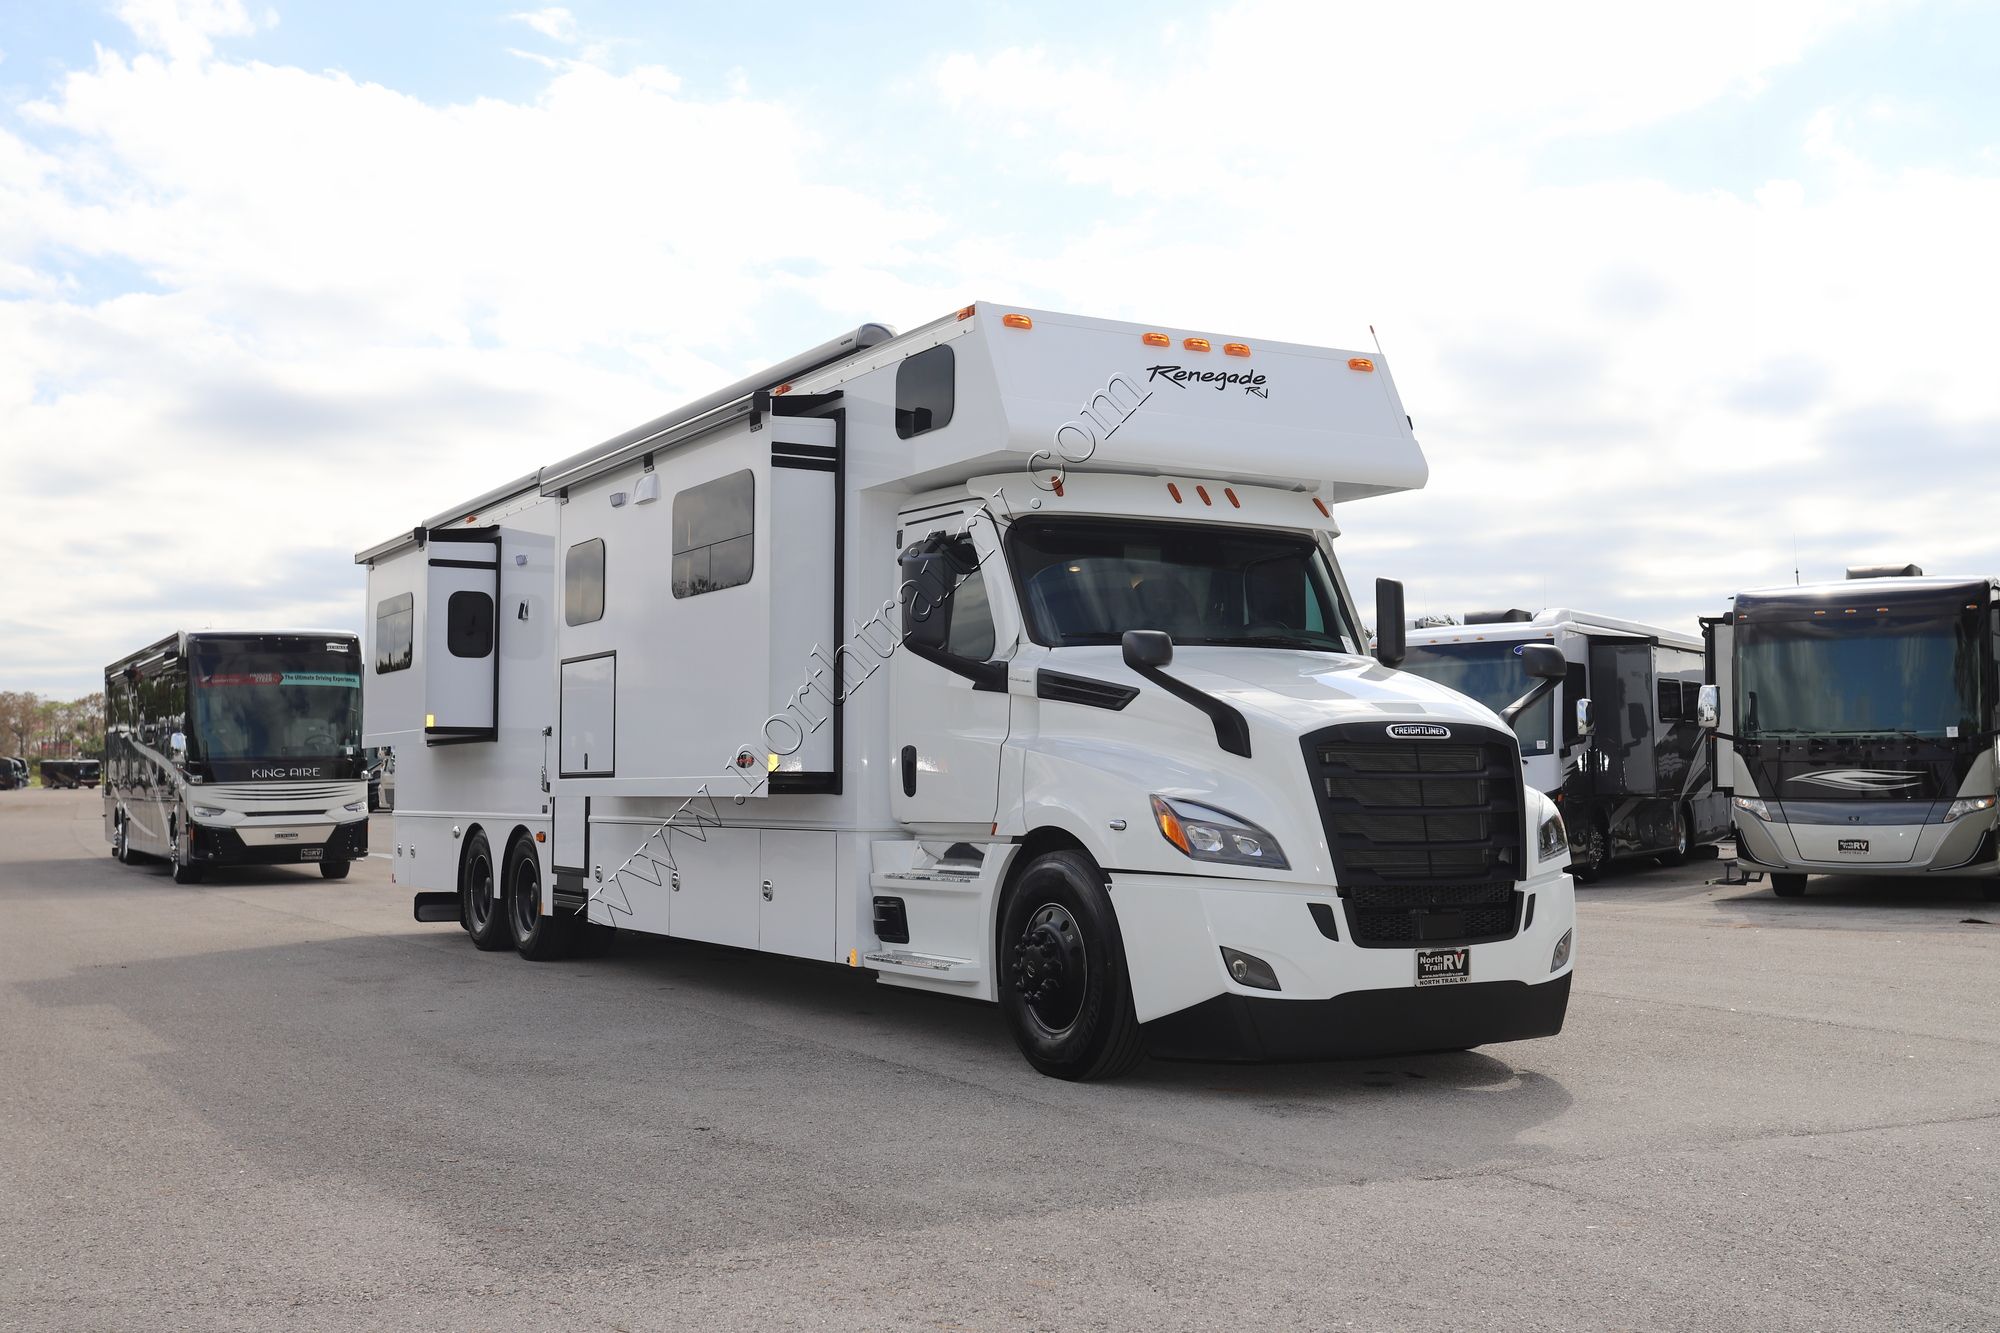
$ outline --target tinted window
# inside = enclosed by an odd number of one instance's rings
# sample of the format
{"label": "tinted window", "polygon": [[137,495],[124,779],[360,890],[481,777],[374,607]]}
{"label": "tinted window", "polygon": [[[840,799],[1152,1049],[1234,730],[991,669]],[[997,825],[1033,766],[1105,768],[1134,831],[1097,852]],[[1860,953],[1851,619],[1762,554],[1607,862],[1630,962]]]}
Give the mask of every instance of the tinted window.
{"label": "tinted window", "polygon": [[1661,679],[1657,684],[1657,718],[1662,723],[1682,720],[1686,715],[1682,709],[1682,686],[1680,682],[1669,679]]}
{"label": "tinted window", "polygon": [[376,617],[376,649],[375,668],[378,674],[410,668],[413,658],[413,636],[414,602],[413,593],[403,593],[378,602]]}
{"label": "tinted window", "polygon": [[895,421],[898,437],[907,438],[944,427],[952,419],[955,397],[955,359],[951,346],[943,345],[925,350],[905,359],[898,367]]}
{"label": "tinted window", "polygon": [[749,583],[753,572],[754,478],[748,469],[678,492],[673,507],[672,592],[676,598],[691,597]]}
{"label": "tinted window", "polygon": [[605,605],[605,542],[599,538],[570,546],[565,561],[564,598],[566,624],[573,626],[595,622],[603,617]]}
{"label": "tinted window", "polygon": [[976,570],[961,582],[950,600],[949,611],[950,617],[946,651],[954,656],[981,663],[992,658],[995,646],[995,630],[982,571]]}
{"label": "tinted window", "polygon": [[452,656],[464,658],[484,658],[492,653],[494,632],[494,604],[490,595],[477,591],[465,590],[452,593],[447,606],[446,646]]}

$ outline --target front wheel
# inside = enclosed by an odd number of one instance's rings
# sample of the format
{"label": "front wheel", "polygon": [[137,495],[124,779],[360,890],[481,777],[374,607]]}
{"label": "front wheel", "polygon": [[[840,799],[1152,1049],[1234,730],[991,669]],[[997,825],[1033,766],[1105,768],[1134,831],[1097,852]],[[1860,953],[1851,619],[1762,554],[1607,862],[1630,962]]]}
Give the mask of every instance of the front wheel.
{"label": "front wheel", "polygon": [[178,855],[172,865],[172,878],[174,883],[182,885],[200,884],[205,878],[207,867]]}
{"label": "front wheel", "polygon": [[123,818],[114,818],[114,824],[111,843],[111,857],[121,864],[130,864],[130,854],[128,850],[126,822]]}
{"label": "front wheel", "polygon": [[1691,817],[1688,808],[1683,806],[1676,809],[1674,816],[1673,835],[1673,846],[1670,851],[1660,854],[1657,859],[1665,866],[1676,867],[1683,865],[1691,858]]}
{"label": "front wheel", "polygon": [[1590,883],[1600,878],[1609,862],[1609,835],[1602,826],[1594,823],[1583,828],[1579,842],[1573,846],[1570,873],[1579,883]]}
{"label": "front wheel", "polygon": [[1143,1053],[1118,923],[1100,870],[1080,852],[1060,851],[1037,856],[1014,879],[1001,906],[998,939],[1001,1007],[1019,1048],[1029,1063],[1044,1075],[1073,1080],[1113,1077],[1128,1070]]}
{"label": "front wheel", "polygon": [[348,876],[351,863],[346,861],[321,861],[318,866],[322,877],[329,880],[342,880]]}
{"label": "front wheel", "polygon": [[1786,898],[1801,897],[1805,894],[1807,875],[1800,873],[1779,873],[1773,872],[1770,876],[1773,891],[1776,896]]}

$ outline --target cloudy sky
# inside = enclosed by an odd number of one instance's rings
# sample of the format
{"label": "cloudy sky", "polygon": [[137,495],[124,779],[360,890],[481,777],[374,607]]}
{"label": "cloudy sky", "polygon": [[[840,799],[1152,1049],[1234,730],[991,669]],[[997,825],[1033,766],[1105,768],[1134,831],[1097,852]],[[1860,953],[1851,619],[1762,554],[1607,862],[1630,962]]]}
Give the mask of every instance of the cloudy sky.
{"label": "cloudy sky", "polygon": [[1432,465],[1430,488],[1343,509],[1349,578],[1405,577],[1417,610],[1565,603],[1687,626],[1738,588],[1836,574],[1850,561],[1914,560],[1935,571],[2000,571],[2000,334],[2000,7],[1957,3],[1333,4],[659,5],[578,1],[567,8],[405,0],[7,0],[0,21],[0,687],[82,694],[105,661],[175,627],[208,623],[359,625],[363,585],[351,553],[450,505],[870,318],[908,327],[977,298],[1333,346],[1366,347],[1377,328]]}

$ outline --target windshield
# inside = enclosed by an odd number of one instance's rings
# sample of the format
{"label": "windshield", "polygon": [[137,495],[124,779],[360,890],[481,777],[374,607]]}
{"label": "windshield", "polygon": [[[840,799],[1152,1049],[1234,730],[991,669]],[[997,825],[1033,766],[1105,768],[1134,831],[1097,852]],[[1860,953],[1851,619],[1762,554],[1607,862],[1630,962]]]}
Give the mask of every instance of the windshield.
{"label": "windshield", "polygon": [[1822,620],[1739,620],[1736,635],[1740,731],[1745,740],[1799,736],[1972,736],[1978,733],[1979,619],[1965,613],[1914,614],[1890,612]]}
{"label": "windshield", "polygon": [[[1525,671],[1521,656],[1524,642],[1491,642],[1408,644],[1402,668],[1467,696],[1499,713],[1539,683]],[[1514,720],[1513,728],[1525,752],[1548,751],[1553,738],[1554,692],[1549,692]]]}
{"label": "windshield", "polygon": [[1127,629],[1163,630],[1178,644],[1290,647],[1359,654],[1362,643],[1336,592],[1331,567],[1314,541],[1306,535],[1209,525],[1102,519],[1017,520],[1009,531],[1008,546],[1032,638],[1050,647],[1118,643]]}
{"label": "windshield", "polygon": [[191,757],[213,760],[318,759],[355,754],[361,741],[361,697],[358,653],[351,642],[312,640],[199,641],[193,648],[190,670],[194,710],[194,734],[189,738]]}

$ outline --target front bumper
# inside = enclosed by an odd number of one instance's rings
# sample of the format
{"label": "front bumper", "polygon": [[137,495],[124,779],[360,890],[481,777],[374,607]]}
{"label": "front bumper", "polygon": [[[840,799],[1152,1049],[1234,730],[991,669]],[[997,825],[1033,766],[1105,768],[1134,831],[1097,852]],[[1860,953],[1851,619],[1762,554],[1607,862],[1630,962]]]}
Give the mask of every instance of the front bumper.
{"label": "front bumper", "polygon": [[232,827],[191,822],[189,828],[189,855],[191,861],[211,865],[264,865],[364,859],[368,854],[368,821],[365,817],[334,824],[323,841],[303,842],[283,842],[260,845],[247,844]]}
{"label": "front bumper", "polygon": [[1301,1001],[1226,993],[1143,1026],[1148,1053],[1160,1058],[1229,1061],[1341,1059],[1448,1050],[1555,1035],[1563,1028],[1573,972],[1536,985],[1517,981],[1472,982],[1455,986],[1356,991],[1326,999]]}
{"label": "front bumper", "polygon": [[[1852,826],[1807,825],[1762,820],[1739,810],[1735,829],[1739,860],[1773,871],[1818,874],[1845,874],[1890,877],[1993,877],[1997,871],[1995,827],[1968,819],[1950,824],[1856,824]],[[1872,856],[1843,856],[1838,849],[1841,837],[1865,839]],[[1906,849],[1900,860],[1873,859],[1887,846]],[[1819,855],[1804,854],[1808,847]]]}

